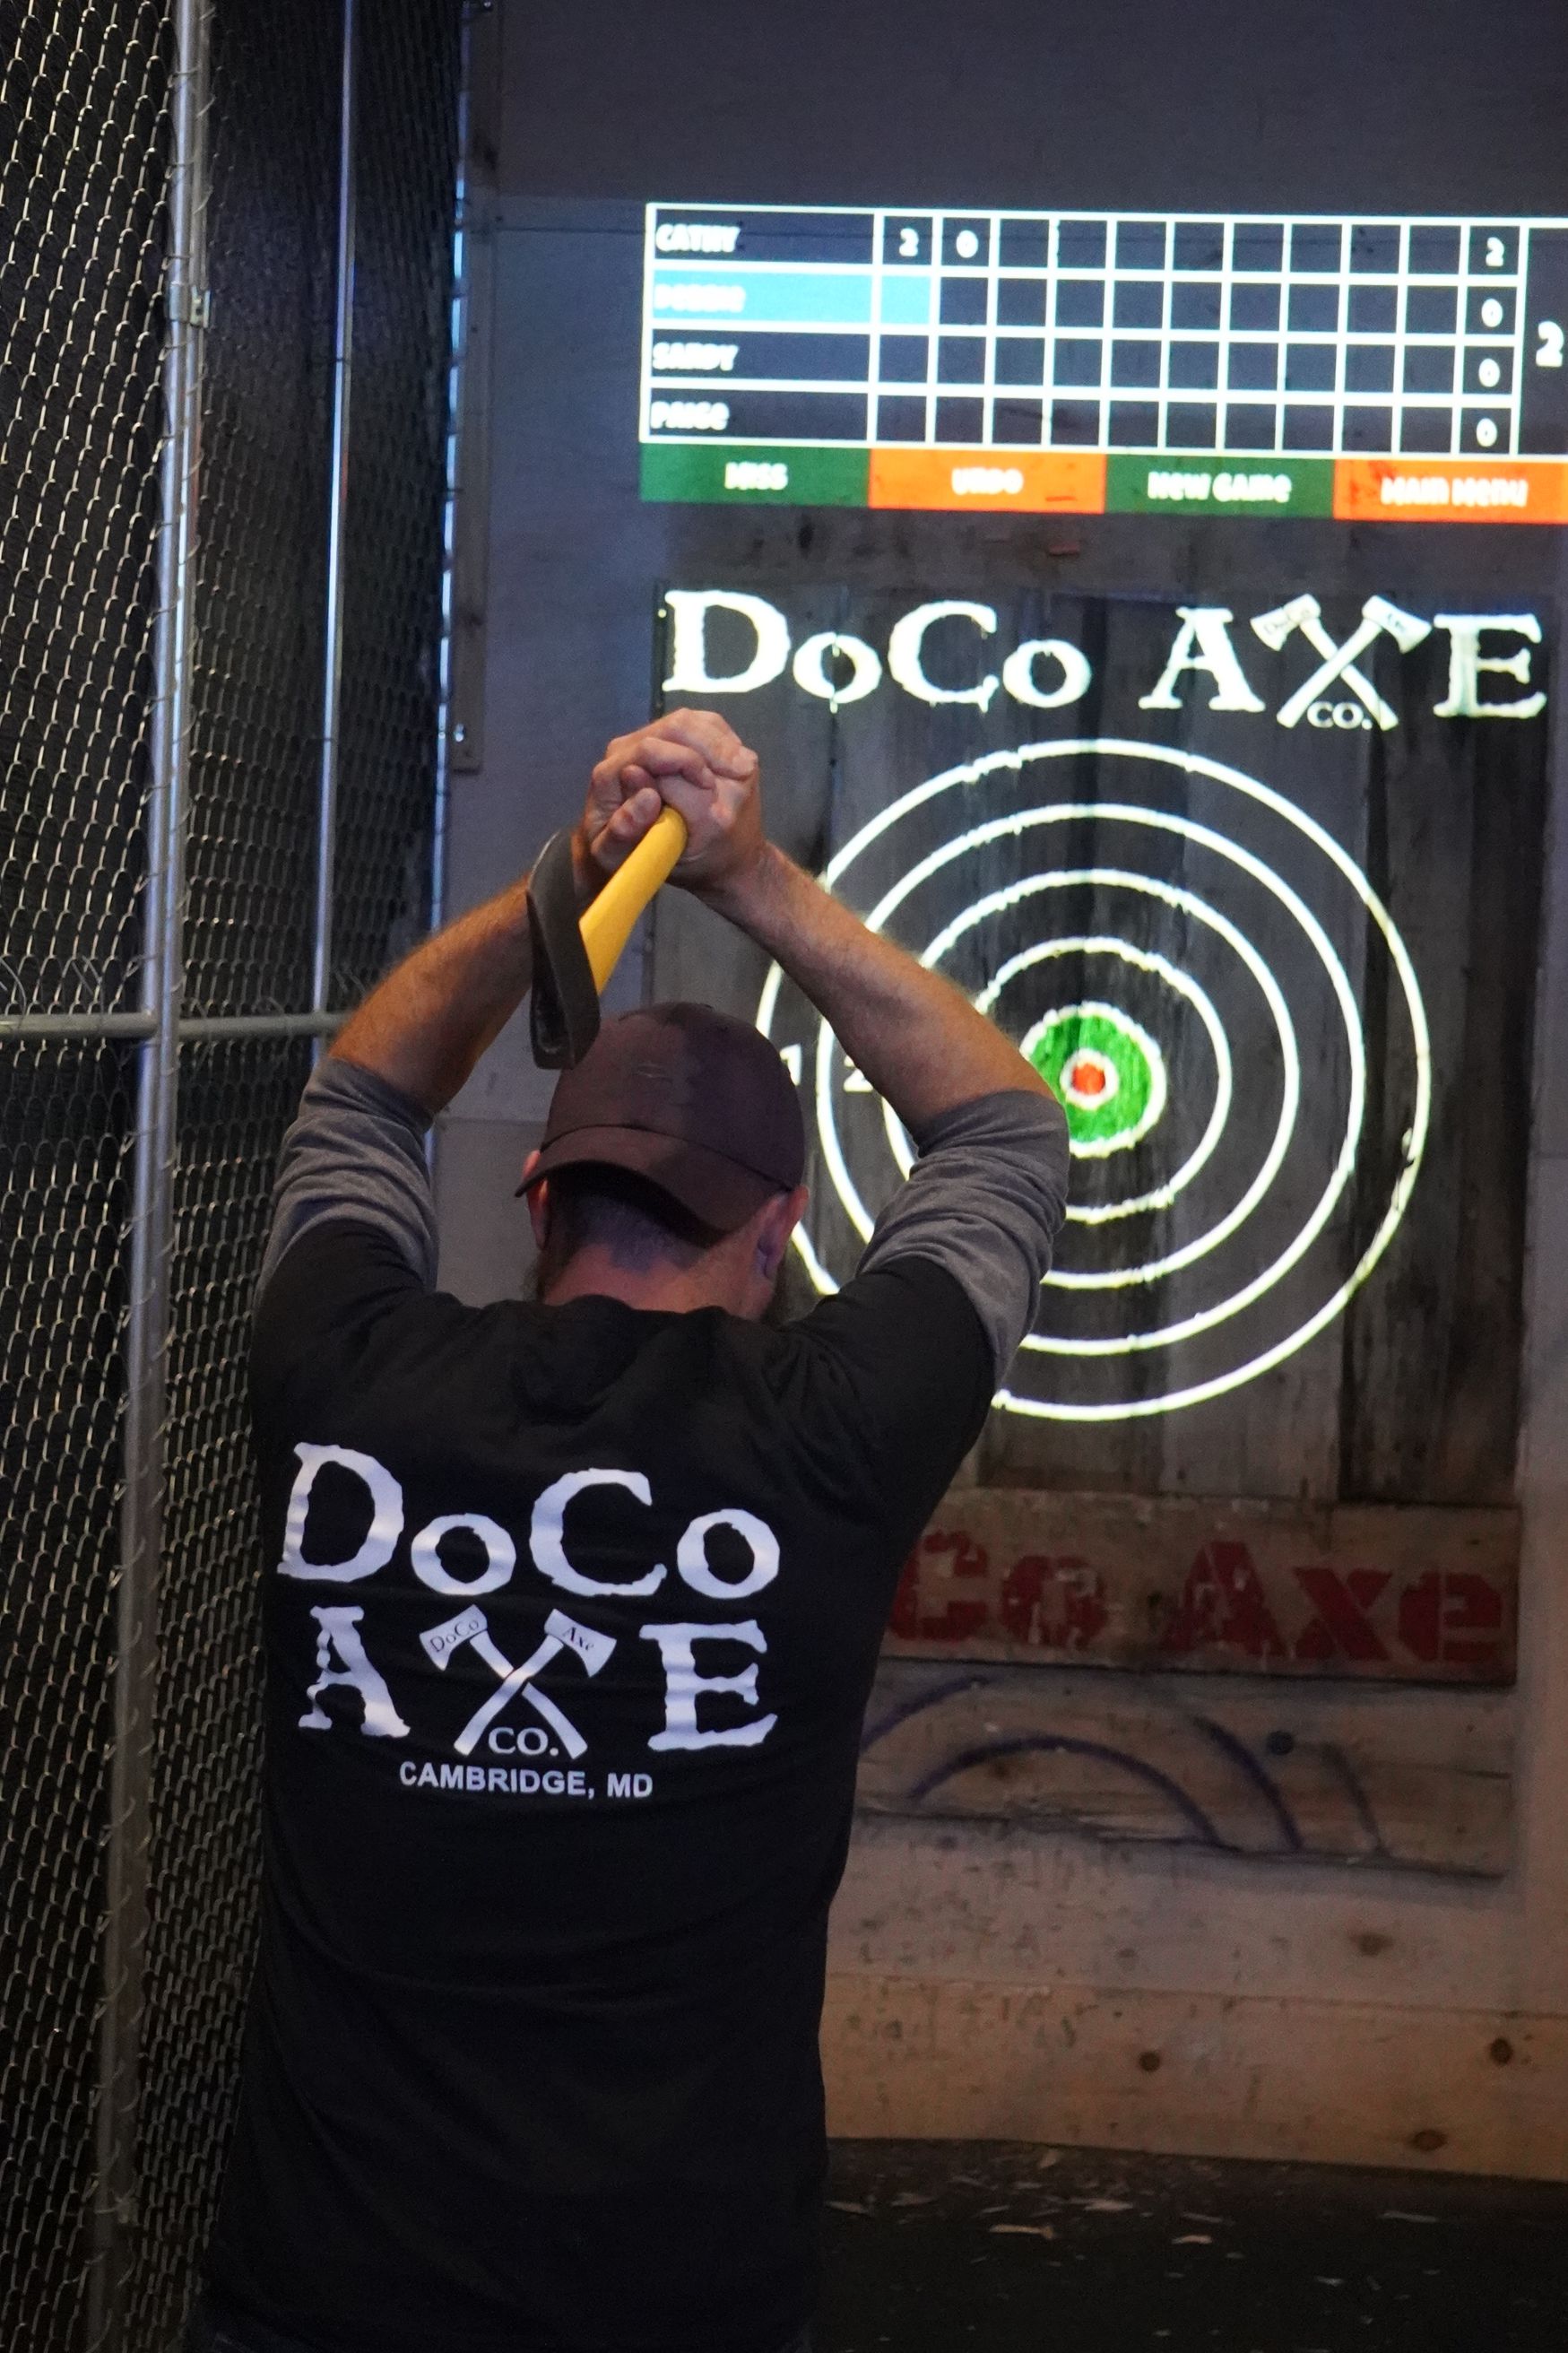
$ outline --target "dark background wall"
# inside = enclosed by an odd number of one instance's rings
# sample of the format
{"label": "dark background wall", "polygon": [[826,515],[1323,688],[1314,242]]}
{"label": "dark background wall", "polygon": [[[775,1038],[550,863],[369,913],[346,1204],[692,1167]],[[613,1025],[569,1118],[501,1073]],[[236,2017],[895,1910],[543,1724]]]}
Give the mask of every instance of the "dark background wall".
{"label": "dark background wall", "polygon": [[1563,205],[1568,29],[1554,0],[1505,0],[1483,9],[1458,0],[1328,0],[1299,11],[1260,8],[1247,0],[794,0],[790,6],[676,0],[638,7],[616,0],[509,7],[503,3],[506,94],[500,153],[500,186],[508,195],[1046,206],[1552,212]]}

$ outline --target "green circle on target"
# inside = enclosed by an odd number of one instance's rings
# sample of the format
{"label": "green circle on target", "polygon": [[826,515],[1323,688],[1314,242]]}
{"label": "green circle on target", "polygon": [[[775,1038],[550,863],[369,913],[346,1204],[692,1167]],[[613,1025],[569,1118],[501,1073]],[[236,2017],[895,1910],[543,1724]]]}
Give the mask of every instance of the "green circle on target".
{"label": "green circle on target", "polygon": [[1148,1133],[1164,1108],[1166,1087],[1163,1058],[1154,1041],[1141,1026],[1109,1005],[1081,1004],[1049,1012],[1024,1039],[1024,1052],[1063,1105],[1073,1149],[1094,1157],[1129,1147]]}

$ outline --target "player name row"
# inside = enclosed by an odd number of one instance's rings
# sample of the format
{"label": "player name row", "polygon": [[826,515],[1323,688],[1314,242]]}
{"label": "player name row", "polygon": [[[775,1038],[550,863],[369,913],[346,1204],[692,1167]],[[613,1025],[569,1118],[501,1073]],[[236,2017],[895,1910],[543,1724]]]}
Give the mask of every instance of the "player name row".
{"label": "player name row", "polygon": [[1512,336],[1517,324],[1513,290],[1436,284],[1403,290],[1393,283],[1357,287],[1198,281],[1167,290],[1162,280],[1057,279],[1054,292],[1047,279],[1001,279],[993,301],[987,279],[891,279],[875,290],[840,279],[761,279],[754,273],[731,283],[657,282],[651,290],[652,330],[658,339],[770,329],[787,334],[848,337],[873,328],[883,333],[932,327],[1026,329],[1051,322],[1064,330],[1114,328],[1245,333],[1349,331],[1366,334]]}
{"label": "player name row", "polygon": [[[1515,382],[1514,356],[1509,345],[1459,347],[1448,340],[1399,346],[1389,341],[1344,341],[1333,335],[1222,343],[1217,337],[1170,338],[1150,333],[1056,336],[1014,333],[993,340],[981,333],[883,337],[873,362],[868,339],[753,334],[728,342],[655,341],[649,396],[655,405],[690,411],[700,419],[679,429],[721,431],[736,393],[827,395],[868,390],[977,390],[985,385],[1077,388],[1109,383],[1121,390],[1198,390],[1334,392],[1450,397],[1455,392],[1507,401]],[[808,418],[816,407],[815,396],[799,413]]]}
{"label": "player name row", "polygon": [[1556,457],[1568,452],[1568,411],[1551,417],[1526,410],[1517,427],[1506,399],[1399,399],[1390,393],[1226,393],[1092,385],[1027,387],[910,388],[847,394],[738,392],[721,401],[682,395],[650,401],[644,438],[652,446],[711,441],[743,460],[756,445],[831,445],[847,454],[872,444],[921,450],[951,446],[1005,450],[1010,464],[1035,451],[1170,452],[1179,463],[1218,453],[1266,468],[1276,450],[1285,457],[1468,458]]}
{"label": "player name row", "polygon": [[[1174,275],[1219,269],[1303,275],[1372,274],[1510,276],[1520,265],[1521,224],[1424,220],[1282,219],[1110,216],[1042,211],[966,215],[788,208],[700,217],[656,215],[647,241],[657,264],[681,266],[700,263],[820,265],[866,270],[877,263],[975,267],[1169,270]],[[1557,224],[1530,223],[1531,239],[1549,238]]]}
{"label": "player name row", "polygon": [[[1136,448],[1159,444],[1153,421],[1161,408],[1178,414],[1178,428],[1164,437],[1176,448],[1216,446],[1216,400],[1223,398],[1243,430],[1238,447],[1274,448],[1273,420],[1283,398],[1294,429],[1286,432],[1286,446],[1306,449],[1335,448],[1335,405],[1350,414],[1344,439],[1350,448],[1394,452],[1394,408],[1404,424],[1418,417],[1427,420],[1418,438],[1406,436],[1400,447],[1418,452],[1449,452],[1455,417],[1461,421],[1464,448],[1508,447],[1512,427],[1507,391],[1395,393],[1385,370],[1379,380],[1336,387],[1332,362],[1321,378],[1288,372],[1285,387],[1215,384],[1215,370],[1175,372],[1161,385],[1158,352],[1151,351],[1148,369],[1116,368],[1103,382],[1100,360],[1067,364],[1059,354],[1052,378],[1016,373],[990,385],[957,377],[814,394],[763,386],[727,388],[725,397],[657,388],[646,411],[647,438],[708,436],[747,439],[864,441],[872,401],[876,404],[872,439],[1082,443],[1099,437],[1077,428],[1084,408],[1107,397],[1129,417],[1131,429],[1111,432],[1111,441]],[[1568,421],[1528,413],[1526,447],[1543,453],[1563,448]],[[1041,397],[1053,399],[1052,431],[1042,433]],[[984,406],[989,397],[1005,416],[987,432]],[[928,401],[936,401],[936,430],[929,430]],[[1268,427],[1256,434],[1244,429],[1252,417]]]}

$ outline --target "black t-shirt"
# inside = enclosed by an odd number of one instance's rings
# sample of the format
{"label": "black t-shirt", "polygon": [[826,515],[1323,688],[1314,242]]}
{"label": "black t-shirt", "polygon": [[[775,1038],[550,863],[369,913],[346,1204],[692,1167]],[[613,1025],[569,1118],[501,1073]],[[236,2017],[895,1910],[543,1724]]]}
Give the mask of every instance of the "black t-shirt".
{"label": "black t-shirt", "polygon": [[773,2353],[812,2308],[825,2140],[816,2047],[828,1907],[845,1861],[860,1722],[900,1563],[984,1421],[996,1368],[978,1313],[947,1268],[914,1254],[872,1268],[796,1324],[777,1330],[712,1312],[647,1314],[605,1298],[473,1309],[426,1288],[387,1233],[347,1217],[305,1232],[273,1271],[258,1312],[253,1374],[267,1556],[268,1752],[264,1915],[240,2112],[210,2274],[218,2296],[327,2353]]}

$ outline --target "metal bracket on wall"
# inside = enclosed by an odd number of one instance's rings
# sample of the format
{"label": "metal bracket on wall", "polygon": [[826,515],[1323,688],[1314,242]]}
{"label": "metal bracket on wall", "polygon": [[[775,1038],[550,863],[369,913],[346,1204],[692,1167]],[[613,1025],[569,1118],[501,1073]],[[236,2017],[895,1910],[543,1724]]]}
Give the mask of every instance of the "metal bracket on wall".
{"label": "metal bracket on wall", "polygon": [[172,322],[205,329],[211,324],[211,297],[208,290],[190,284],[177,282],[170,286],[168,296],[168,314]]}

